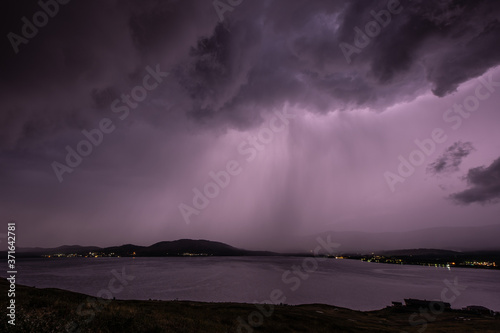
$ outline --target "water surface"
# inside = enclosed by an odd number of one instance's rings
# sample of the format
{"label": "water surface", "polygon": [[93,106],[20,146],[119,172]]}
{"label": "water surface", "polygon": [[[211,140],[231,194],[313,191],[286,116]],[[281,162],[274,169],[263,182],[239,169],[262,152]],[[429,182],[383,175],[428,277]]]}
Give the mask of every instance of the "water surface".
{"label": "water surface", "polygon": [[[101,289],[109,289],[110,280],[114,278],[112,271],[122,272],[123,267],[126,274],[135,276],[121,291],[113,294],[117,299],[135,299],[186,300],[222,302],[262,302],[270,299],[270,292],[275,289],[281,290],[286,298],[285,303],[290,304],[322,303],[360,310],[374,310],[390,305],[392,301],[401,301],[405,298],[439,300],[444,289],[449,288],[445,281],[458,281],[460,293],[451,304],[452,308],[459,308],[469,305],[482,305],[500,312],[500,271],[462,268],[447,268],[369,263],[360,261],[330,259],[320,262],[315,270],[313,258],[287,257],[164,257],[160,258],[75,258],[18,260],[17,283],[42,288],[52,287],[74,291],[96,296]],[[290,273],[286,279],[282,278],[285,271],[292,271],[303,264],[312,272],[307,273],[301,268],[299,273]],[[453,296],[452,291],[446,291],[447,298]],[[115,281],[115,290],[122,285]]]}

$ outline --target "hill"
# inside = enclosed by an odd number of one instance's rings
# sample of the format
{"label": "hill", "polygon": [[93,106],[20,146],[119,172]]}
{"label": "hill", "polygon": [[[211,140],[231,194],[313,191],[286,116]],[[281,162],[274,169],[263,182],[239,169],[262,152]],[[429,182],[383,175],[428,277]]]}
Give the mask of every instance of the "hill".
{"label": "hill", "polygon": [[[132,244],[102,248],[93,246],[89,246],[67,245],[54,248],[24,248],[17,249],[17,257],[26,258],[54,256],[58,257],[79,256],[108,256],[112,257],[119,256],[124,257],[128,256],[141,257],[174,256],[261,256],[276,255],[275,253],[264,251],[253,251],[236,248],[227,244],[219,242],[204,240],[181,239],[173,241],[164,241],[153,244],[149,246],[140,246]],[[6,258],[6,252],[1,252],[2,257]]]}

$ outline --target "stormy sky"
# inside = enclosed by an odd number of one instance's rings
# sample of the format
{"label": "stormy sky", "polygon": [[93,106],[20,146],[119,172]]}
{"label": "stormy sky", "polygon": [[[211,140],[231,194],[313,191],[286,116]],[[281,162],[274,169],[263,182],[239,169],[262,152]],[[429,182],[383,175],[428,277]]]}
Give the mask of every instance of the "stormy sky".
{"label": "stormy sky", "polygon": [[0,67],[0,219],[18,221],[17,241],[20,246],[55,246],[73,244],[106,246],[127,243],[148,245],[158,241],[185,238],[204,238],[249,248],[264,248],[296,237],[329,230],[404,231],[439,226],[471,226],[500,224],[500,112],[500,4],[496,1],[399,1],[265,0],[66,1],[44,0],[6,3],[1,18],[2,37]]}

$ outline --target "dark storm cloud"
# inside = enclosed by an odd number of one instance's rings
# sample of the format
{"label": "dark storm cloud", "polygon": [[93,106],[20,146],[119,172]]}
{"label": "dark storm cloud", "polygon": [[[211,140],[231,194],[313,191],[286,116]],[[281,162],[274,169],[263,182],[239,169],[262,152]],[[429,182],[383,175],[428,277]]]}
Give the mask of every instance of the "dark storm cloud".
{"label": "dark storm cloud", "polygon": [[[413,99],[431,87],[436,95],[442,96],[455,90],[458,85],[498,64],[500,60],[500,47],[498,43],[500,4],[489,1],[470,2],[456,1],[401,1],[401,12],[391,15],[391,19],[360,53],[352,55],[353,61],[349,66],[338,44],[354,42],[357,27],[364,31],[366,24],[374,19],[371,13],[387,9],[389,1],[246,1],[225,14],[221,24],[211,2],[203,1],[173,1],[154,1],[134,2],[72,2],[59,8],[59,13],[26,44],[21,44],[19,53],[15,55],[8,40],[4,39],[0,84],[3,101],[1,146],[8,149],[30,137],[40,139],[72,127],[82,128],[106,111],[106,104],[140,77],[145,66],[158,63],[175,73],[172,77],[182,89],[165,91],[164,98],[183,107],[177,110],[197,119],[211,120],[214,125],[221,124],[245,128],[262,122],[260,113],[287,103],[295,104],[314,112],[324,112],[364,107],[382,110],[392,104]],[[40,8],[35,5],[15,5],[2,25],[4,34],[21,31],[21,16],[29,17]],[[29,132],[29,124],[36,121],[42,112],[50,125],[40,127],[37,133]],[[103,92],[114,94],[103,100]]]}
{"label": "dark storm cloud", "polygon": [[470,186],[468,189],[451,195],[452,199],[461,204],[480,203],[485,203],[496,202],[500,197],[500,158],[498,158],[490,165],[486,167],[484,166],[473,168],[469,170],[465,178]]}
{"label": "dark storm cloud", "polygon": [[[2,136],[0,143],[1,149],[13,149],[30,138],[26,127],[44,117],[37,134],[30,137],[42,142],[48,140],[68,129],[81,129],[92,125],[95,121],[109,113],[109,103],[117,96],[136,85],[144,75],[144,68],[149,65],[161,64],[164,70],[169,67],[185,54],[190,45],[196,41],[200,34],[209,34],[212,28],[212,19],[206,13],[212,9],[210,4],[198,1],[128,2],[103,1],[99,2],[74,1],[59,7],[59,11],[45,26],[38,29],[38,33],[25,44],[20,44],[16,55],[7,37],[2,39],[2,60],[0,66],[0,92],[2,111],[0,120]],[[32,15],[42,9],[35,3],[31,6],[13,4],[6,20],[2,20],[2,33],[4,37],[10,32],[22,35],[22,16],[32,20]],[[190,20],[198,16],[196,28]]]}
{"label": "dark storm cloud", "polygon": [[367,23],[374,19],[371,13],[387,9],[387,1],[370,2],[360,1],[339,2],[325,1],[297,1],[291,2],[271,1],[268,6],[250,16],[247,11],[252,5],[246,2],[229,14],[223,26],[216,27],[214,34],[199,41],[176,75],[194,102],[191,115],[199,119],[213,118],[233,122],[234,126],[243,127],[256,118],[253,110],[270,109],[286,102],[302,106],[313,112],[324,112],[364,107],[369,107],[382,110],[386,107],[398,102],[411,100],[430,88],[440,97],[452,92],[463,82],[480,75],[500,62],[500,46],[496,43],[500,5],[491,2],[467,3],[460,1],[431,2],[423,1],[401,1],[401,13],[392,15],[390,23],[358,54],[352,54],[353,61],[349,66],[339,46],[341,42],[353,43],[356,27],[363,29]]}
{"label": "dark storm cloud", "polygon": [[[102,225],[130,236],[137,220],[165,225],[166,218],[174,225],[180,218],[175,204],[207,175],[209,166],[214,168],[234,151],[231,140],[252,132],[273,112],[287,104],[294,110],[319,114],[365,108],[377,111],[416,99],[432,90],[438,96],[448,95],[464,82],[480,75],[500,62],[498,35],[499,1],[401,1],[402,10],[392,15],[389,23],[347,62],[339,43],[354,44],[356,27],[364,31],[366,24],[374,20],[372,14],[387,10],[389,1],[279,0],[245,1],[225,13],[221,23],[211,0],[158,0],[90,1],[73,0],[59,7],[59,12],[25,44],[20,44],[17,55],[7,37],[8,32],[22,34],[24,16],[31,22],[34,13],[41,10],[38,1],[10,1],[4,4],[0,26],[2,37],[0,61],[0,180],[3,189],[0,198],[13,214],[29,222],[34,234],[59,230],[63,234],[95,231],[95,227]],[[50,163],[64,161],[67,146],[74,147],[83,139],[82,130],[94,129],[104,117],[112,119],[117,128],[62,184],[57,181]],[[301,188],[290,181],[279,190],[262,194],[262,200],[274,203],[260,219],[283,226],[301,218],[303,198]],[[148,65],[171,74],[122,122],[111,109],[112,102],[142,83]],[[346,161],[364,162],[362,139],[340,126],[332,141]],[[316,130],[312,129],[294,140],[312,143],[299,149],[318,156],[332,145],[315,141]],[[374,137],[373,160],[379,159],[385,146],[370,120],[365,124]],[[213,220],[225,223],[234,218],[221,208],[213,211]],[[324,184],[317,180],[318,185],[310,188],[317,194],[309,199],[312,212]],[[321,175],[307,165],[296,174],[307,175],[303,182],[309,184],[309,175]],[[391,113],[377,119],[392,133]],[[340,123],[346,122],[352,113],[338,113]],[[354,168],[349,165],[333,174],[342,175]],[[326,221],[331,218],[327,212],[316,214]],[[278,164],[285,169],[287,158],[281,157]],[[252,194],[252,183],[240,193]],[[324,174],[332,173],[330,165],[324,164]],[[297,134],[299,121],[289,128]],[[254,179],[260,179],[259,168],[255,167]],[[277,139],[283,152],[288,147]],[[358,147],[359,152],[351,152],[350,147]],[[359,186],[352,186],[354,192],[359,193]]]}
{"label": "dark storm cloud", "polygon": [[468,142],[460,142],[456,142],[446,149],[446,151],[427,167],[427,171],[434,174],[449,173],[455,172],[459,170],[459,167],[463,159],[469,155],[474,149],[472,143]]}

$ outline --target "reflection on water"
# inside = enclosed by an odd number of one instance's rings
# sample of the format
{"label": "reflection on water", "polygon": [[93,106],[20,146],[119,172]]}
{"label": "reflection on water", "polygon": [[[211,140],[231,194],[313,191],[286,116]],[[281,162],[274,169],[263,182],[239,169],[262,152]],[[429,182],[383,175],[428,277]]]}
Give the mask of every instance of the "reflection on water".
{"label": "reflection on water", "polygon": [[[329,259],[318,263],[317,269],[312,265],[303,267],[304,258],[284,257],[177,257],[171,258],[74,258],[18,260],[18,283],[42,288],[53,287],[75,291],[95,296],[102,288],[107,288],[114,269],[120,273],[125,266],[125,272],[135,277],[120,293],[115,295],[117,299],[144,299],[214,301],[219,302],[261,302],[268,299],[272,290],[277,289],[283,291],[287,304],[324,303],[359,310],[371,310],[383,308],[393,301],[401,301],[405,298],[438,300],[445,285],[445,280],[454,281],[456,277],[460,285],[466,287],[452,304],[452,308],[460,308],[467,305],[482,305],[500,312],[500,271],[459,268],[452,269],[431,267],[381,264],[349,260]],[[289,272],[282,278],[285,271]]]}

